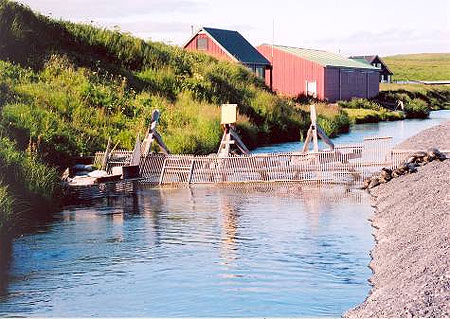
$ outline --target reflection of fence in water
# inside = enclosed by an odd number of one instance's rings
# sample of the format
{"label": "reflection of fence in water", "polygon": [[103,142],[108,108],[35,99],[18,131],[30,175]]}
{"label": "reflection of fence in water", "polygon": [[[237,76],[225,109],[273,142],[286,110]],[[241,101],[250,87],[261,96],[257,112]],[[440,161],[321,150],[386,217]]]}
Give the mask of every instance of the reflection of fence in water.
{"label": "reflection of fence in water", "polygon": [[[334,150],[305,153],[288,153],[256,154],[237,156],[218,157],[217,155],[204,156],[151,154],[140,159],[140,175],[144,182],[162,184],[205,184],[228,183],[269,182],[286,182],[290,181],[328,183],[349,183],[360,182],[366,177],[382,167],[391,165],[390,151],[391,152],[390,137],[365,138],[363,143],[359,144],[336,146]],[[107,169],[109,173],[113,166],[122,166],[130,164],[131,152],[121,151],[115,151],[111,156]],[[96,163],[101,163],[104,153],[96,153]]]}
{"label": "reflection of fence in water", "polygon": [[361,190],[350,187],[331,185],[305,184],[291,183],[287,182],[285,183],[270,183],[222,184],[217,185],[218,189],[234,192],[238,192],[242,195],[259,193],[262,194],[270,194],[271,197],[277,197],[286,199],[293,198],[301,198],[306,203],[342,203],[342,201],[346,201],[354,203],[360,203],[362,199],[363,193]]}

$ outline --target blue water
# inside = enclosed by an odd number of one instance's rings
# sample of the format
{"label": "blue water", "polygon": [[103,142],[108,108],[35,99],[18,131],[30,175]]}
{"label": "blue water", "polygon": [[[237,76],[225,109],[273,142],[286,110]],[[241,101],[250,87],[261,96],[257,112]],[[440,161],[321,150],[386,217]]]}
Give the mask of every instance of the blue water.
{"label": "blue water", "polygon": [[54,222],[45,226],[41,232],[20,238],[15,241],[8,285],[0,298],[0,315],[37,316],[99,316],[103,317],[126,316],[312,316],[336,316],[363,300],[369,290],[369,251],[373,244],[370,225],[367,220],[371,213],[366,193],[338,188],[322,188],[294,185],[262,186],[236,188],[202,187],[175,189],[152,189],[139,191],[136,195],[105,201],[95,207],[73,208],[62,211]]}
{"label": "blue water", "polygon": [[[368,220],[373,212],[366,192],[338,187],[321,187],[292,185],[263,185],[235,187],[212,187],[141,189],[132,195],[106,199],[90,206],[68,207],[55,216],[55,220],[42,224],[37,232],[19,238],[13,242],[12,255],[6,260],[0,260],[0,316],[85,317],[152,316],[156,317],[235,316],[337,316],[363,301],[369,291],[369,252],[373,245],[372,231]],[[396,141],[400,141],[422,129],[450,119],[450,112],[434,112],[430,120],[413,120],[353,126],[351,133],[333,140],[338,143],[357,142],[367,135],[393,135]],[[258,149],[259,152],[299,150],[301,143],[288,143]]]}

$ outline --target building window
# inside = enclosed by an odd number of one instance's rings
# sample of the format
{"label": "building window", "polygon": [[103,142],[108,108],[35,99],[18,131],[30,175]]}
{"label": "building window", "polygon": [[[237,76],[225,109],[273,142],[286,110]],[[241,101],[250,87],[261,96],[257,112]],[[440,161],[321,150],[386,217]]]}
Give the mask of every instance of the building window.
{"label": "building window", "polygon": [[206,38],[197,38],[197,49],[200,50],[207,50],[208,48],[208,39]]}
{"label": "building window", "polygon": [[262,67],[256,67],[256,76],[261,79],[264,79],[265,77],[265,69]]}

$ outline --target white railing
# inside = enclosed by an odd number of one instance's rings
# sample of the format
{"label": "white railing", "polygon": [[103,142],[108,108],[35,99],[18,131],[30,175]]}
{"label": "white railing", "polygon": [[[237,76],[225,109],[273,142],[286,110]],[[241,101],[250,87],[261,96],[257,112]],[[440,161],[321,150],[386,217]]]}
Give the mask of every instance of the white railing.
{"label": "white railing", "polygon": [[[215,154],[206,156],[150,154],[140,159],[140,177],[148,183],[163,184],[195,184],[228,183],[277,182],[289,182],[293,181],[302,182],[331,183],[358,183],[383,167],[389,167],[393,165],[393,156],[390,137],[365,138],[363,143],[357,144],[336,146],[334,150],[305,153],[278,153],[220,157]],[[122,166],[129,165],[131,158],[131,152],[122,150],[113,152],[108,163],[107,171],[111,171],[113,166]],[[95,159],[96,163],[102,163],[104,153],[97,153]]]}

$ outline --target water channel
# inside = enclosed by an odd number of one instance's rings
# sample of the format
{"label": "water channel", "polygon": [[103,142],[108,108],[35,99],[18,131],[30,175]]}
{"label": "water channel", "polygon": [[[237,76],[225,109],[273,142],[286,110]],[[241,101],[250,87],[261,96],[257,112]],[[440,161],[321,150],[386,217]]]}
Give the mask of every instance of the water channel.
{"label": "water channel", "polygon": [[[15,240],[7,268],[0,275],[0,316],[33,316],[46,317],[65,316],[138,317],[259,316],[339,316],[345,311],[363,301],[370,289],[369,251],[374,244],[369,221],[372,211],[366,192],[334,186],[320,187],[295,184],[283,185],[262,185],[242,186],[229,186],[181,188],[148,188],[129,195],[110,198],[85,205],[66,208],[56,215],[54,220],[41,225],[38,231]],[[334,139],[336,143],[358,142],[365,136],[392,135],[396,144],[423,129],[450,119],[450,111],[434,111],[430,119],[358,125],[353,127],[350,133]],[[301,149],[301,143],[286,143],[260,148],[257,152],[281,152]]]}

